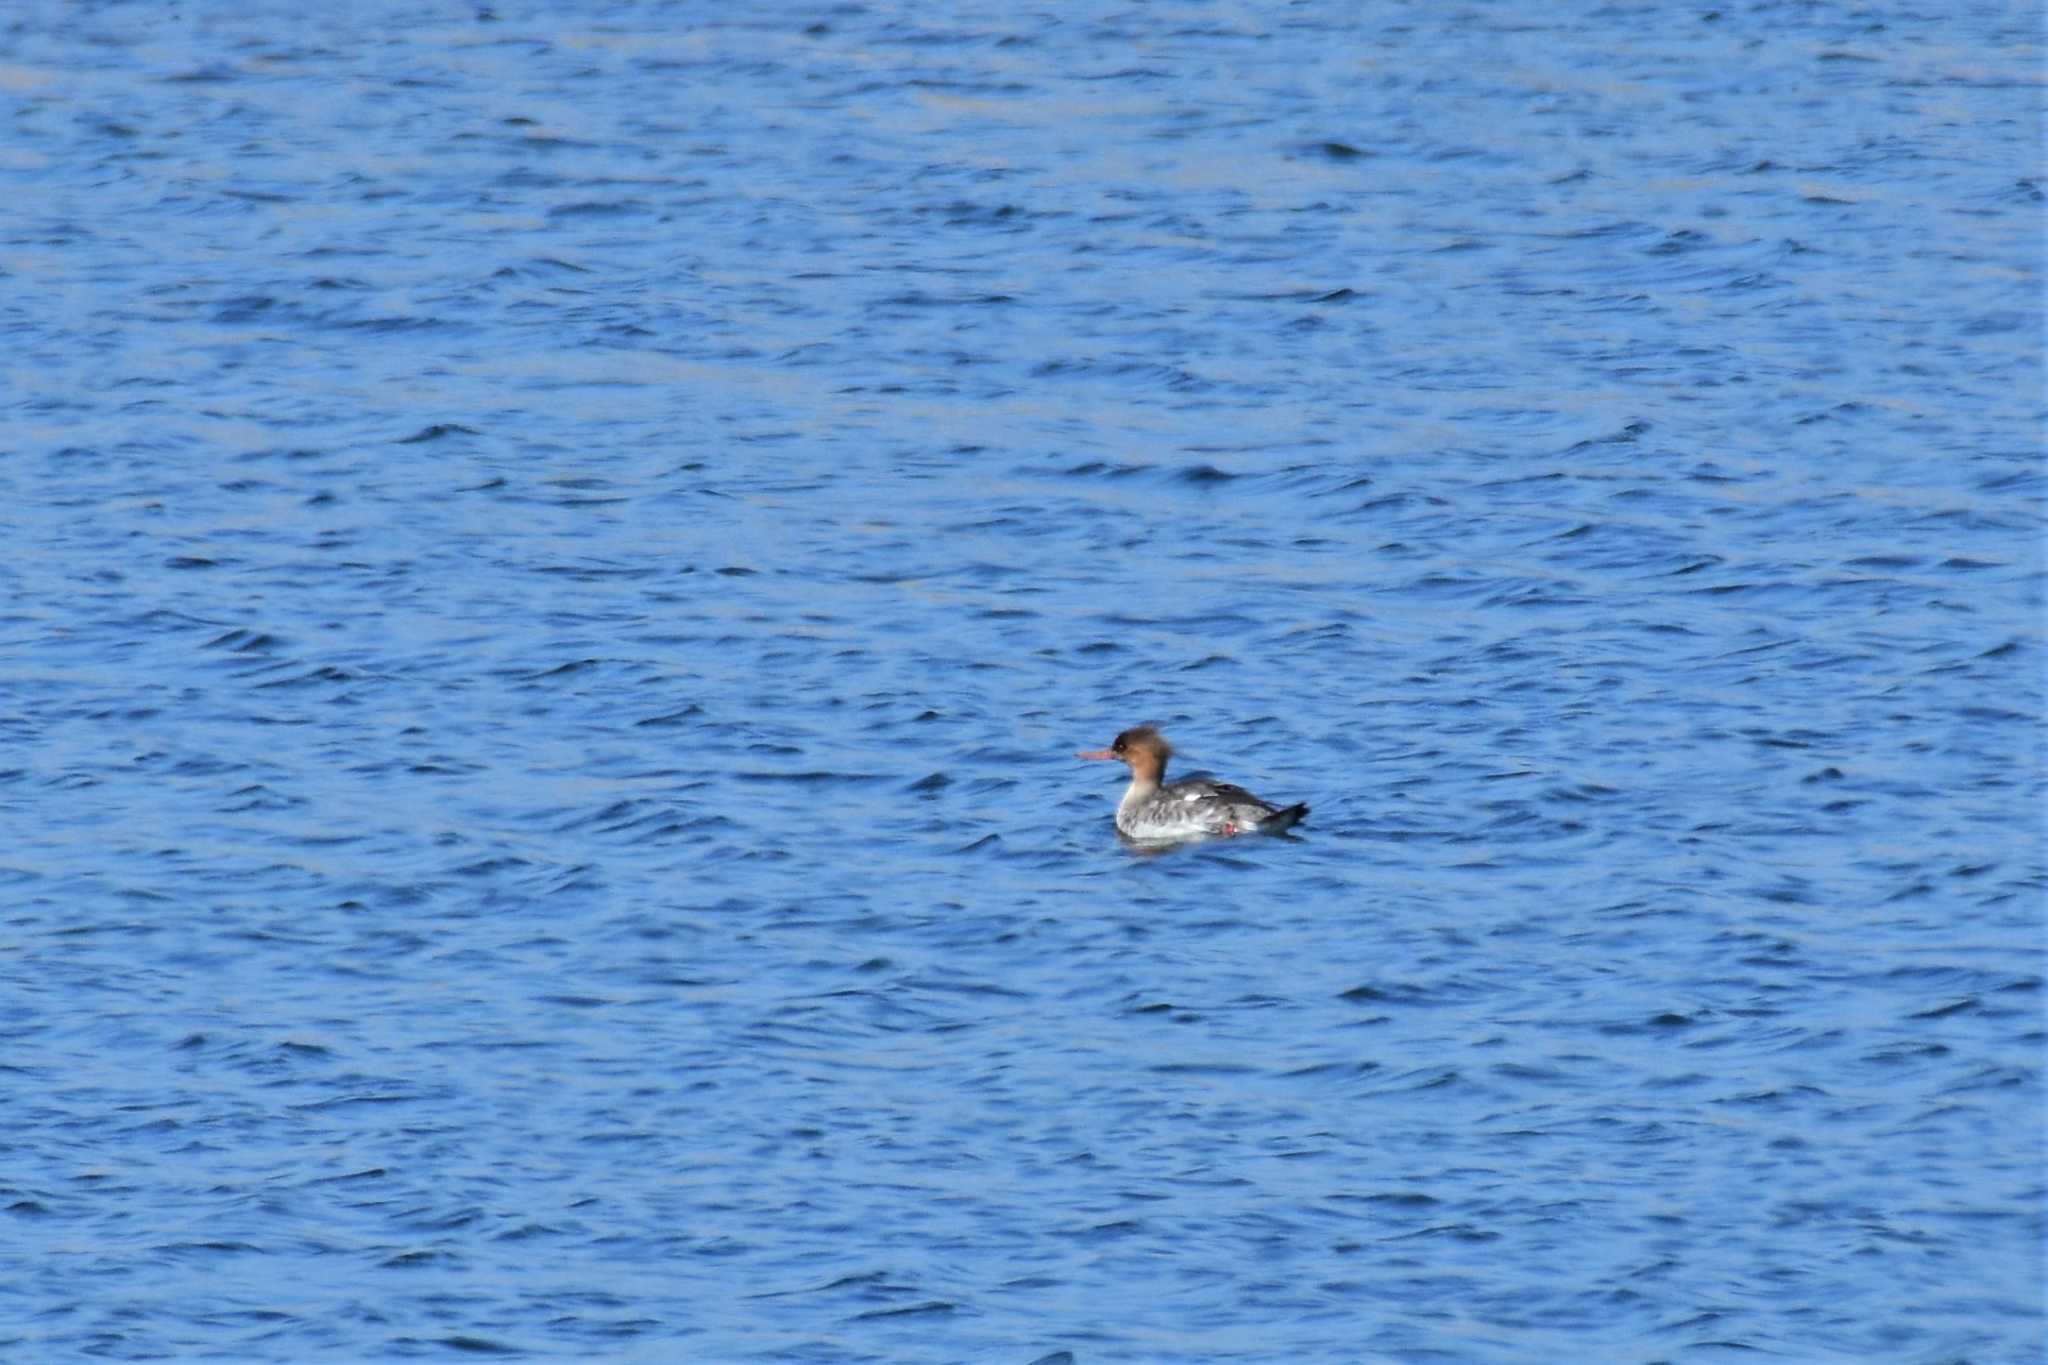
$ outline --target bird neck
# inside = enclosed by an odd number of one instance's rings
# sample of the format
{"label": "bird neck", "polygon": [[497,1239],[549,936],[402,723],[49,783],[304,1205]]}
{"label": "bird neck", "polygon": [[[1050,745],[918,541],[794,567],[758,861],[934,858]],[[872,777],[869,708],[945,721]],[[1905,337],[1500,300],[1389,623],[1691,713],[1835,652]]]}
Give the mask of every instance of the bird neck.
{"label": "bird neck", "polygon": [[1156,794],[1160,786],[1159,775],[1156,767],[1147,770],[1139,769],[1134,766],[1132,780],[1120,803],[1120,810],[1128,811],[1138,806]]}

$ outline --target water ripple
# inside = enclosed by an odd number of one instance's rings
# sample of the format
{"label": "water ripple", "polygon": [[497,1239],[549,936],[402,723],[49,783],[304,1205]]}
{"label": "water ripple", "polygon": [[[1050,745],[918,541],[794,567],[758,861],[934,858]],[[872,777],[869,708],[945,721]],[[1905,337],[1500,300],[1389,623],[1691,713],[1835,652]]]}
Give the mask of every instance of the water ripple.
{"label": "water ripple", "polygon": [[[0,623],[14,663],[0,717],[9,1117],[0,1337],[27,1359],[584,1355],[653,1360],[1617,1359],[1741,1350],[1804,1358],[2020,1358],[2041,1338],[2041,771],[2040,186],[2014,174],[2039,123],[2038,36],[2008,14],[1730,10],[1676,26],[1647,13],[1067,12],[820,7],[700,22],[540,10],[290,12],[266,3],[117,42],[91,10],[30,14],[11,33],[10,458],[0,468]],[[1070,756],[1149,719],[1199,768],[1316,808],[1296,838],[1126,850],[1110,827],[1121,773]]]}

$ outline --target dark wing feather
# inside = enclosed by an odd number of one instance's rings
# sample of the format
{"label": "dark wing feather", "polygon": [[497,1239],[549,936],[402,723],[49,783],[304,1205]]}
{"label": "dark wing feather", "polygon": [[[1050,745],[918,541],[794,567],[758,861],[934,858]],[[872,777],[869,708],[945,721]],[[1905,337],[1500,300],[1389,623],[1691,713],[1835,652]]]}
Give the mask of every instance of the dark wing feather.
{"label": "dark wing feather", "polygon": [[1234,805],[1243,805],[1258,808],[1269,812],[1275,809],[1272,805],[1242,787],[1225,783],[1211,783],[1214,795]]}
{"label": "dark wing feather", "polygon": [[1240,786],[1219,781],[1206,773],[1198,773],[1165,785],[1163,793],[1172,798],[1190,790],[1198,791],[1203,795],[1234,805],[1247,806],[1270,813],[1275,809],[1273,805]]}

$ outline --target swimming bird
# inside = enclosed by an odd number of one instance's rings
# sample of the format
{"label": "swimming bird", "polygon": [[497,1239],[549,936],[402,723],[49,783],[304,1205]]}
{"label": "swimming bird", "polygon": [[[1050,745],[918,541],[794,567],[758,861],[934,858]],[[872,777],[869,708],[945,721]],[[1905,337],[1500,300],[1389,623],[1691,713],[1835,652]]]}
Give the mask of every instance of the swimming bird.
{"label": "swimming bird", "polygon": [[1107,749],[1078,752],[1077,758],[1121,761],[1129,766],[1133,777],[1117,808],[1116,827],[1125,837],[1142,841],[1166,841],[1257,832],[1278,833],[1292,827],[1310,812],[1303,802],[1279,809],[1243,788],[1198,776],[1163,785],[1165,768],[1174,751],[1154,726],[1142,725],[1119,733]]}

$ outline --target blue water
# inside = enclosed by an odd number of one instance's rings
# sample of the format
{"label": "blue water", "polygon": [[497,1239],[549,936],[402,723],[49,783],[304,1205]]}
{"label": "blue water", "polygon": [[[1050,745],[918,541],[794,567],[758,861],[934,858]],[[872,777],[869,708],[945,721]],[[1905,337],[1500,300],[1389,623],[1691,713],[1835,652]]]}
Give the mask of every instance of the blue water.
{"label": "blue water", "polygon": [[[818,1362],[2040,1360],[2043,1324],[2043,222],[2041,18],[2034,6],[1119,5],[683,4],[26,4],[0,23],[0,537],[0,1354],[9,1360],[529,1358]],[[1298,841],[1239,839],[1147,858],[1113,837],[1118,771],[1071,755],[1154,720],[1197,766],[1314,810]]]}

